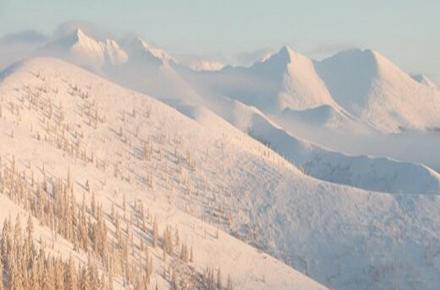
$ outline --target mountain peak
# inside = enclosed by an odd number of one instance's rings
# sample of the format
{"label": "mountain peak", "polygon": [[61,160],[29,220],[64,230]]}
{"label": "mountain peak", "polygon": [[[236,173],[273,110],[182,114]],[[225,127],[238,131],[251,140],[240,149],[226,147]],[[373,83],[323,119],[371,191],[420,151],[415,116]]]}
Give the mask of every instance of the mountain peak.
{"label": "mountain peak", "polygon": [[290,47],[288,46],[283,46],[277,51],[267,55],[258,62],[257,61],[256,65],[261,64],[270,64],[285,69],[287,65],[291,63],[300,59],[308,59],[307,57],[297,52]]}
{"label": "mountain peak", "polygon": [[138,37],[133,38],[130,44],[133,48],[145,48],[146,44],[146,43],[141,37],[137,36]]}
{"label": "mountain peak", "polygon": [[56,40],[48,44],[47,47],[53,48],[57,48],[62,50],[79,49],[89,49],[90,47],[94,47],[99,46],[99,41],[88,35],[84,31],[79,28],[77,28],[67,34]]}
{"label": "mountain peak", "polygon": [[295,58],[299,56],[299,53],[298,53],[290,47],[288,46],[284,46],[277,52],[272,54],[268,59],[270,59],[275,58],[283,61],[284,63],[288,63],[292,62]]}
{"label": "mountain peak", "polygon": [[282,46],[278,53],[281,54],[289,55],[293,53],[294,53],[293,49],[286,45],[287,46]]}
{"label": "mountain peak", "polygon": [[82,43],[99,42],[96,40],[88,35],[79,28],[76,28],[71,34],[66,36],[64,39],[69,40],[71,41],[71,45],[73,45],[77,43]]}
{"label": "mountain peak", "polygon": [[114,65],[124,63],[127,59],[127,55],[124,50],[122,50],[117,42],[111,39],[107,39],[104,41],[97,40],[87,34],[80,28],[76,28],[63,37],[48,44],[43,48],[44,55],[57,56],[84,67],[93,68],[99,67],[105,64],[110,64]]}
{"label": "mountain peak", "polygon": [[316,63],[318,63],[320,67],[330,65],[334,71],[346,70],[348,69],[353,70],[353,73],[359,73],[366,74],[372,77],[376,75],[378,71],[378,67],[380,62],[384,59],[386,59],[374,50],[368,49],[353,48],[339,52],[334,55],[320,61]]}
{"label": "mountain peak", "polygon": [[138,54],[143,54],[147,53],[150,56],[162,62],[163,63],[167,63],[171,62],[176,63],[177,61],[169,54],[164,50],[153,45],[147,42],[143,39],[141,37],[137,36],[130,42],[129,46],[132,51]]}
{"label": "mountain peak", "polygon": [[78,39],[86,37],[89,38],[80,28],[76,28],[74,32],[74,33],[78,38]]}

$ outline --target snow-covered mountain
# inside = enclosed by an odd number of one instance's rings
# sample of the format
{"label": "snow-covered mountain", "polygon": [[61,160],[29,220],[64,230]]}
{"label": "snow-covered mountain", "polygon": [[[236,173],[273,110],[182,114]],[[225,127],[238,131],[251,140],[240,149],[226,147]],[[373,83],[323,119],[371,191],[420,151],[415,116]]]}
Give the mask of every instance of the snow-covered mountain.
{"label": "snow-covered mountain", "polygon": [[[138,37],[126,40],[121,47],[115,40],[98,41],[78,29],[72,33],[50,43],[41,50],[44,54],[61,57],[78,65],[89,68],[125,85],[165,98],[173,98],[179,93],[161,90],[178,82],[187,88],[182,92],[193,90],[192,95],[201,90],[212,95],[220,95],[235,99],[245,104],[259,108],[262,112],[284,116],[288,119],[291,114],[301,122],[333,128],[359,127],[372,128],[381,132],[397,132],[408,129],[435,129],[440,125],[438,100],[440,92],[435,88],[434,83],[422,75],[413,77],[402,71],[394,64],[376,51],[356,49],[345,51],[321,61],[314,61],[288,47],[284,47],[276,53],[271,54],[249,67],[240,67],[226,66],[222,69],[216,65],[214,70],[208,62],[208,71],[203,68],[204,62],[195,68],[191,65],[188,69],[164,50],[152,45]],[[323,120],[312,116],[317,110],[331,115],[330,120]],[[104,72],[99,71],[105,66]],[[156,78],[155,81],[147,81]]]}
{"label": "snow-covered mountain", "polygon": [[[2,132],[1,155],[5,174],[1,184],[5,187],[11,163],[18,176],[32,176],[32,183],[44,178],[48,184],[66,178],[71,181],[77,200],[92,200],[91,211],[94,203],[102,204],[102,210],[108,215],[114,215],[114,206],[123,218],[131,221],[127,226],[127,239],[131,239],[128,227],[132,227],[137,236],[135,243],[149,244],[149,253],[154,265],[150,285],[159,285],[160,289],[168,289],[178,280],[180,284],[203,280],[196,288],[205,289],[208,269],[222,271],[226,290],[226,277],[230,276],[234,289],[327,289],[282,263],[227,234],[232,232],[233,217],[242,211],[228,206],[239,196],[232,195],[241,185],[234,172],[259,172],[261,168],[242,165],[236,168],[240,161],[261,162],[269,168],[280,162],[290,165],[272,152],[262,160],[258,152],[269,152],[267,148],[227,124],[217,132],[213,132],[154,99],[120,87],[70,64],[52,58],[38,58],[19,63],[2,73],[0,85],[1,105],[0,131]],[[160,229],[165,231],[158,246],[152,246],[150,238],[143,238],[142,231],[133,220],[137,215],[140,202],[147,207],[148,216],[153,216]],[[178,240],[194,249],[194,260],[186,266],[179,260],[180,242],[173,243],[174,251],[165,250],[164,245],[168,227],[179,231]],[[67,256],[74,255],[80,264],[86,254],[68,241],[59,239],[53,247]],[[2,198],[2,204],[7,210],[3,217],[20,212],[17,208],[19,201]],[[128,289],[120,276],[115,276],[114,286],[118,289]],[[216,163],[230,152],[234,156],[220,167]],[[51,236],[49,229],[44,227],[38,231],[42,237]],[[113,223],[110,218],[107,222],[111,237]],[[224,232],[205,223],[213,223],[229,233]],[[133,255],[133,263],[138,263],[140,258]],[[153,218],[149,218],[149,224],[154,227],[152,223]]]}
{"label": "snow-covered mountain", "polygon": [[263,111],[280,111],[286,108],[300,110],[305,109],[309,109],[323,105],[332,105],[336,108],[338,107],[332,99],[327,89],[324,84],[319,78],[314,68],[311,60],[287,47],[283,47],[280,51],[269,56],[249,67],[235,67],[229,66],[218,72],[215,72],[201,76],[204,81],[208,80],[214,91],[247,104],[258,108]]}
{"label": "snow-covered mountain", "polygon": [[127,61],[127,54],[119,45],[115,40],[108,39],[104,41],[99,41],[87,35],[80,29],[76,29],[71,33],[66,35],[61,38],[49,43],[38,52],[39,54],[55,56],[61,57],[81,66],[93,69],[99,69],[105,65],[118,65]]}
{"label": "snow-covered mountain", "polygon": [[[107,213],[114,204],[122,214],[123,204],[120,200],[125,196],[130,209],[127,215],[134,215],[135,202],[141,201],[156,215],[161,229],[170,224],[179,228],[181,239],[194,246],[196,257],[191,265],[196,273],[208,267],[221,267],[223,275],[230,275],[236,289],[323,289],[319,285],[283,264],[227,236],[227,232],[277,257],[331,289],[388,289],[395,287],[402,289],[436,289],[440,281],[438,257],[440,224],[438,196],[419,193],[402,195],[371,192],[319,180],[306,175],[269,148],[251,138],[209,110],[182,105],[179,109],[194,119],[148,96],[125,89],[68,63],[48,58],[39,58],[18,64],[3,73],[0,88],[2,115],[0,121],[2,159],[9,165],[14,155],[13,164],[37,178],[44,175],[56,180],[70,171],[79,201],[83,193],[89,200],[92,192]],[[151,247],[155,271],[152,279],[165,288],[174,280],[161,274],[177,257],[166,254],[161,260],[161,248]],[[224,230],[219,232],[204,223],[210,223]],[[254,115],[258,125],[264,124]]]}
{"label": "snow-covered mountain", "polygon": [[169,54],[164,50],[146,42],[146,41],[139,37],[134,37],[136,38],[125,40],[124,48],[128,51],[132,61],[139,61],[147,63],[153,62],[162,64],[167,63],[177,63],[177,61]]}
{"label": "snow-covered mountain", "polygon": [[87,30],[67,28],[29,47],[28,58],[0,72],[0,206],[4,209],[0,213],[0,284],[15,289],[63,289],[60,280],[79,285],[81,289],[209,289],[213,290],[256,289],[344,290],[359,289],[438,290],[440,283],[440,180],[437,142],[440,146],[440,89],[425,75],[410,75],[375,50],[350,49],[317,62],[287,46],[268,54],[248,66],[232,66],[208,58],[176,56],[138,36],[115,40]]}
{"label": "snow-covered mountain", "polygon": [[281,154],[287,160],[303,169],[305,173],[316,178],[340,184],[353,186],[364,189],[392,193],[415,193],[440,194],[440,174],[424,165],[398,161],[387,158],[380,158],[363,155],[354,156],[330,150],[312,143],[299,139],[269,119],[258,110],[234,101],[234,108],[226,118],[237,127]]}
{"label": "snow-covered mountain", "polygon": [[[139,37],[124,40],[120,47],[127,56],[125,62],[115,65],[107,63],[94,71],[124,86],[152,95],[165,101],[176,108],[189,107],[204,107],[212,111],[243,131],[256,130],[261,125],[254,125],[256,119],[261,120],[272,129],[270,134],[267,129],[261,138],[274,146],[280,141],[275,138],[281,132],[294,142],[290,145],[277,146],[279,153],[291,157],[288,159],[296,165],[302,166],[313,163],[319,173],[307,171],[311,175],[328,181],[350,185],[366,189],[390,192],[411,193],[415,192],[438,193],[438,175],[430,169],[417,164],[409,165],[421,172],[413,177],[418,181],[413,183],[403,182],[408,171],[403,164],[392,160],[371,158],[361,154],[351,157],[345,154],[338,154],[338,158],[315,158],[323,154],[307,154],[308,158],[299,158],[305,155],[293,144],[304,143],[295,135],[297,127],[304,127],[312,131],[325,129],[349,133],[368,132],[378,127],[351,108],[356,105],[345,103],[343,98],[334,98],[335,88],[326,83],[325,70],[342,73],[328,73],[341,77],[341,87],[349,84],[360,89],[355,93],[360,93],[368,78],[369,66],[353,51],[344,54],[356,54],[350,60],[342,61],[338,68],[329,68],[330,59],[317,63],[287,47],[262,59],[249,67],[227,67],[218,71],[195,71],[183,65],[165,51],[148,43]],[[348,176],[345,168],[358,167],[359,160],[369,161],[362,171],[357,172],[358,177]],[[92,43],[100,43],[78,29],[66,39],[78,39],[78,35]],[[85,67],[93,67],[84,63],[90,62],[89,58],[72,59],[64,56],[66,60]],[[354,78],[360,66],[363,68],[357,82],[342,80],[343,77]],[[331,152],[315,145],[313,152]],[[347,96],[352,94],[349,85],[345,90]],[[331,173],[323,173],[322,168],[327,168]],[[357,102],[354,94],[350,102]],[[258,114],[251,108],[258,107]],[[299,147],[310,148],[307,144]],[[383,162],[390,165],[383,167]],[[349,69],[355,71],[345,73]]]}
{"label": "snow-covered mountain", "polygon": [[366,123],[383,132],[396,132],[408,129],[436,129],[440,124],[440,105],[438,101],[440,97],[439,91],[415,80],[408,74],[399,69],[396,65],[374,50],[349,50],[316,63],[317,70],[327,86],[334,100],[350,113]]}
{"label": "snow-covered mountain", "polygon": [[437,128],[439,124],[439,92],[435,87],[434,83],[425,77],[412,77],[376,51],[356,49],[345,51],[321,61],[314,61],[284,46],[280,51],[269,56],[249,67],[236,67],[228,66],[218,72],[197,74],[190,77],[199,81],[206,90],[207,86],[213,93],[229,97],[248,105],[256,107],[265,113],[277,114],[287,111],[297,111],[296,117],[304,116],[303,122],[310,120],[312,125],[317,118],[310,118],[308,111],[318,110],[331,111],[331,115],[339,122],[321,123],[320,125],[343,128],[356,122],[367,128],[372,128],[384,133],[397,132],[408,129],[416,129],[429,130]]}

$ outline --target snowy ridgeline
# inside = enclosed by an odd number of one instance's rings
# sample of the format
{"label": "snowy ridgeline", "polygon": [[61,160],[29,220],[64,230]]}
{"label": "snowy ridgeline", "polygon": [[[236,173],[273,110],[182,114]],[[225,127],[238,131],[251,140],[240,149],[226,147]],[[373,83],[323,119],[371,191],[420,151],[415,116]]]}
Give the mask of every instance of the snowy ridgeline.
{"label": "snowy ridgeline", "polygon": [[[438,101],[440,94],[437,86],[424,75],[410,76],[377,51],[355,49],[344,51],[320,61],[314,61],[288,47],[284,47],[247,67],[214,65],[201,61],[200,66],[182,63],[165,51],[146,42],[138,37],[120,42],[110,39],[104,41],[95,39],[77,28],[76,30],[48,43],[32,54],[36,55],[55,56],[92,70],[129,87],[151,93],[156,97],[171,98],[188,101],[196,101],[196,105],[204,105],[214,109],[209,102],[218,98],[227,97],[257,108],[266,114],[275,114],[282,118],[284,110],[302,112],[299,117],[308,123],[319,123],[324,126],[337,127],[348,129],[353,124],[386,133],[412,129],[435,130],[440,127],[440,105]],[[332,111],[333,117],[323,121],[321,116],[307,113],[325,107]],[[199,68],[206,66],[206,70]]]}
{"label": "snowy ridgeline", "polygon": [[[327,289],[284,264],[194,217],[188,213],[231,231],[238,208],[228,205],[238,201],[227,189],[237,177],[247,178],[246,171],[239,168],[227,174],[241,156],[251,161],[261,154],[267,156],[266,164],[283,164],[291,169],[289,164],[268,149],[238,131],[231,132],[228,137],[217,137],[172,109],[156,101],[113,85],[78,68],[52,59],[39,59],[14,68],[8,72],[0,86],[1,101],[0,112],[2,183],[2,191],[10,200],[2,197],[2,202],[8,210],[2,217],[32,214],[40,226],[35,235],[36,247],[68,262],[71,255],[75,267],[82,267],[76,274],[88,277],[83,283],[110,285],[111,275],[114,288],[139,289],[148,284],[150,288],[169,289],[279,289]],[[218,172],[216,162],[234,151],[240,152]],[[101,279],[90,279],[88,271],[99,271]],[[215,160],[206,167],[200,167],[203,161],[209,161],[211,157]],[[62,264],[59,260],[45,260],[45,263]],[[249,145],[243,150],[238,146],[244,141]],[[13,274],[14,279],[5,278],[5,285],[16,278]],[[8,269],[4,271],[5,277],[11,274]],[[214,178],[223,175],[225,179]]]}

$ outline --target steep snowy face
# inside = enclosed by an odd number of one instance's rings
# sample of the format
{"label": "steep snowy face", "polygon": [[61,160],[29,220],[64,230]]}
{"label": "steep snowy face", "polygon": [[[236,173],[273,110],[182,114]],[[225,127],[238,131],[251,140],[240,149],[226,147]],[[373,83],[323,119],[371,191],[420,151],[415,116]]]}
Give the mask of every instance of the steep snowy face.
{"label": "steep snowy face", "polygon": [[308,58],[298,53],[287,47],[280,50],[280,54],[288,56],[285,58],[288,60],[286,70],[284,73],[282,86],[279,93],[280,109],[284,109],[286,108],[298,110],[310,109],[324,105],[331,105],[337,109],[338,107],[331,97],[326,87],[316,72],[312,61]]}
{"label": "steep snowy face", "polygon": [[116,41],[112,40],[99,41],[87,35],[80,29],[76,29],[74,32],[62,38],[48,44],[39,52],[45,55],[54,55],[65,59],[78,65],[92,69],[98,69],[105,65],[119,65],[127,61],[128,56],[124,50],[120,48]]}
{"label": "steep snowy face", "polygon": [[119,65],[124,63],[127,61],[128,57],[127,53],[120,47],[118,43],[114,40],[107,39],[105,42],[101,42],[101,46],[105,56],[106,63],[113,65]]}
{"label": "steep snowy face", "polygon": [[319,75],[325,83],[334,100],[351,113],[360,114],[362,109],[368,102],[367,97],[373,82],[377,75],[377,63],[373,52],[369,50],[362,51],[357,49],[346,51],[314,64]]}
{"label": "steep snowy face", "polygon": [[350,50],[316,63],[317,71],[326,84],[335,101],[350,113],[383,132],[397,132],[407,129],[434,129],[440,127],[440,92],[416,81],[379,53],[371,50]]}

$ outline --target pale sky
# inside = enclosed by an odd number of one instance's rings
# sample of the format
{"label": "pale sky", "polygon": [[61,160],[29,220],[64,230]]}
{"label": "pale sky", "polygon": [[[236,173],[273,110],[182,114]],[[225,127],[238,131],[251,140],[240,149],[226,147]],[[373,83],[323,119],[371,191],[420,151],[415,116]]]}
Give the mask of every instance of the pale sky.
{"label": "pale sky", "polygon": [[276,49],[286,44],[311,57],[319,57],[349,47],[371,48],[379,51],[409,72],[424,72],[440,83],[440,0],[290,0],[162,0],[158,1],[142,0],[0,0],[0,36],[25,30],[33,29],[48,34],[52,33],[59,24],[71,20],[78,20],[91,22],[118,35],[129,33],[137,33],[173,53],[212,55],[228,55],[265,49]]}

